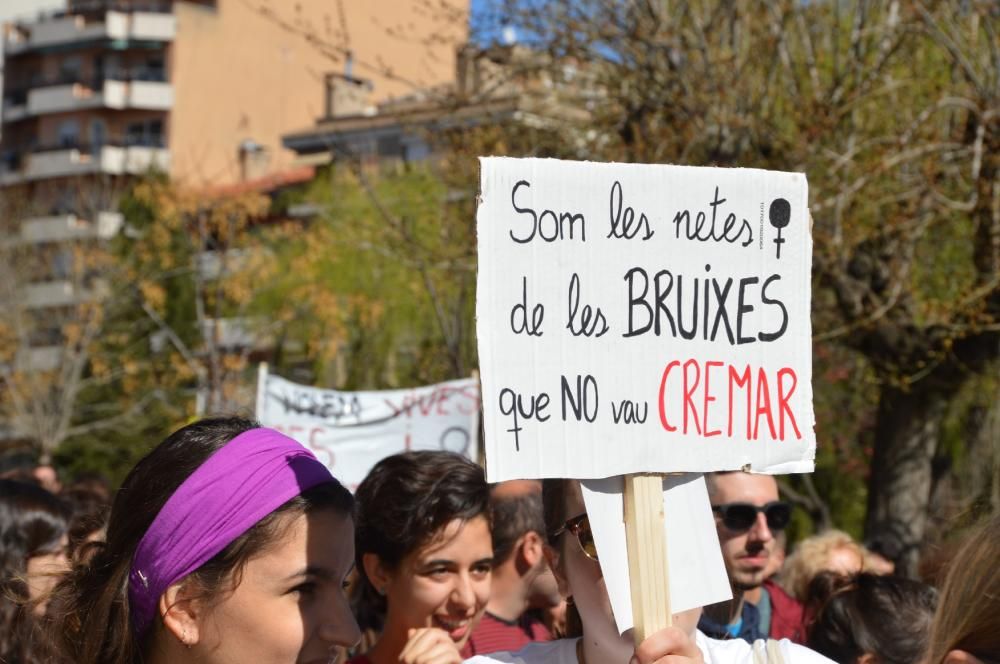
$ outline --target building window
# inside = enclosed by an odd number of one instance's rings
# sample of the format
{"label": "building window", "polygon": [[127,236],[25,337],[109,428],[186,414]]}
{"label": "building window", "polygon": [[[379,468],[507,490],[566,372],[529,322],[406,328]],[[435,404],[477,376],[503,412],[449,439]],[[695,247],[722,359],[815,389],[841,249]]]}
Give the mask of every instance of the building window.
{"label": "building window", "polygon": [[403,148],[400,137],[397,133],[392,135],[379,137],[377,141],[377,154],[381,157],[401,157],[403,154]]}
{"label": "building window", "polygon": [[162,82],[166,81],[166,70],[163,56],[149,56],[141,70],[138,77],[141,80],[145,80],[158,82]]}
{"label": "building window", "polygon": [[106,126],[103,120],[99,119],[94,119],[91,123],[91,142],[95,149],[100,149],[106,141]]}
{"label": "building window", "polygon": [[418,162],[428,159],[430,155],[430,148],[423,140],[417,139],[403,145],[403,160],[407,162]]}
{"label": "building window", "polygon": [[64,83],[69,83],[78,82],[80,78],[82,66],[82,62],[79,56],[74,55],[66,57],[60,64],[59,82]]}
{"label": "building window", "polygon": [[163,147],[164,143],[163,132],[163,123],[162,119],[153,119],[144,121],[131,123],[126,126],[126,145],[135,146]]}
{"label": "building window", "polygon": [[79,144],[79,122],[75,119],[63,121],[59,126],[57,142],[59,147],[66,148],[77,147]]}
{"label": "building window", "polygon": [[73,254],[71,249],[67,248],[59,248],[54,253],[52,257],[51,270],[51,278],[58,280],[65,280],[70,279],[73,275]]}
{"label": "building window", "polygon": [[55,199],[53,207],[54,212],[58,214],[68,214],[74,212],[76,208],[76,198],[75,193],[72,189],[61,187],[55,192]]}
{"label": "building window", "polygon": [[145,125],[141,122],[134,123],[129,123],[126,127],[126,132],[125,139],[126,145],[141,145],[145,131]]}

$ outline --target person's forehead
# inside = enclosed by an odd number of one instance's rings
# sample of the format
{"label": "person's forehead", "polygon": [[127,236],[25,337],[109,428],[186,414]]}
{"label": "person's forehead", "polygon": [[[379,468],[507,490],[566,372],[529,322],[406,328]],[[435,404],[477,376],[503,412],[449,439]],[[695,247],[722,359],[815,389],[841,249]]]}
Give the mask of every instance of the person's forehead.
{"label": "person's forehead", "polygon": [[247,562],[247,570],[269,580],[281,578],[301,569],[316,568],[331,574],[341,574],[345,565],[349,567],[353,560],[353,522],[351,518],[331,510],[319,510],[313,513],[290,515],[274,529],[279,535],[256,556]]}
{"label": "person's forehead", "polygon": [[470,554],[474,557],[478,556],[481,552],[473,548],[492,546],[488,521],[484,515],[478,515],[468,520],[454,519],[447,524],[437,532],[430,542],[411,554],[415,562],[420,563],[429,559],[442,558],[450,558]]}
{"label": "person's forehead", "polygon": [[715,489],[712,502],[716,504],[731,502],[749,502],[757,504],[763,504],[770,501],[777,500],[778,496],[777,482],[773,476],[739,472],[721,474],[714,476],[714,485]]}

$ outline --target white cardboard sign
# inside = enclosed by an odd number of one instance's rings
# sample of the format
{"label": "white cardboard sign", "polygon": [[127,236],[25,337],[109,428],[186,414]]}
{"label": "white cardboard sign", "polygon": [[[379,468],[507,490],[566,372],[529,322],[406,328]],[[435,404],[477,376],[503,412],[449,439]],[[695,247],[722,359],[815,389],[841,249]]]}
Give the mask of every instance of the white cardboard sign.
{"label": "white cardboard sign", "polygon": [[327,466],[340,482],[353,491],[374,465],[383,458],[407,450],[428,449],[454,451],[477,461],[480,396],[477,380],[470,378],[405,390],[346,392],[300,385],[267,372],[263,364],[258,379],[256,416],[262,425],[275,428],[305,445]]}
{"label": "white cardboard sign", "polygon": [[700,472],[742,468],[765,473],[811,472],[815,450],[811,381],[810,277],[812,249],[804,174],[658,165],[608,164],[535,159],[482,158],[478,223],[479,263],[477,315],[489,481],[543,477],[600,478],[637,472]]}
{"label": "white cardboard sign", "polygon": [[[679,474],[663,477],[663,490],[667,555],[670,573],[669,586],[671,611],[676,614],[690,609],[731,599],[732,595],[720,549],[703,474]],[[623,633],[633,627],[633,620],[624,517],[622,506],[623,477],[581,481],[584,501],[594,535],[603,576],[618,629]]]}

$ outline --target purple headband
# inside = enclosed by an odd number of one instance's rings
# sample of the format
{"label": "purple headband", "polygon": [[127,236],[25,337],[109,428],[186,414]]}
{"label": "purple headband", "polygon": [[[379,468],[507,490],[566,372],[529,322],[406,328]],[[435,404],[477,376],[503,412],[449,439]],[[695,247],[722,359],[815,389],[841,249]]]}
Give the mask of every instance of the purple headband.
{"label": "purple headband", "polygon": [[317,485],[334,480],[329,470],[298,442],[272,429],[256,428],[240,434],[212,455],[177,488],[154,519],[136,549],[129,578],[129,598],[136,632],[141,636],[152,623],[160,597],[170,585],[199,568],[259,521],[289,500]]}

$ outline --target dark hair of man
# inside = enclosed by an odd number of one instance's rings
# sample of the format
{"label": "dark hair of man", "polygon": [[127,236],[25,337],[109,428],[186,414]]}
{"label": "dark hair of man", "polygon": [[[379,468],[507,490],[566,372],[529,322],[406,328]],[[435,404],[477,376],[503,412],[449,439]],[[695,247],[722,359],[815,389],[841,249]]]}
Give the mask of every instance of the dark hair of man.
{"label": "dark hair of man", "polygon": [[494,496],[491,501],[493,520],[492,537],[495,566],[507,561],[513,553],[514,547],[518,539],[530,532],[536,532],[544,541],[546,537],[541,491],[535,491],[511,496]]}
{"label": "dark hair of man", "polygon": [[[464,522],[480,516],[490,521],[489,490],[482,468],[459,454],[441,451],[412,451],[387,457],[377,463],[357,488],[356,547],[357,570],[364,570],[363,555],[373,552],[387,569],[396,569],[405,557],[433,541],[449,523],[457,519]],[[377,594],[366,574],[362,574],[365,594],[363,601],[369,607],[384,608],[384,599]]]}
{"label": "dark hair of man", "polygon": [[[145,659],[156,626],[140,641],[135,635],[129,603],[129,577],[133,556],[142,538],[165,503],[181,484],[213,454],[241,433],[261,426],[255,422],[240,418],[217,418],[198,421],[173,433],[139,461],[125,479],[114,500],[108,522],[106,541],[86,545],[97,549],[92,555],[84,553],[81,561],[55,591],[50,608],[56,622],[55,637],[66,660],[75,664],[137,664]],[[353,497],[340,483],[330,482],[319,485],[286,502],[232,542],[218,554],[187,577],[201,595],[210,600],[239,585],[243,568],[248,561],[283,535],[286,517],[327,509],[350,515],[353,510]]]}
{"label": "dark hair of man", "polygon": [[33,606],[29,601],[29,590],[25,581],[28,559],[36,556],[55,553],[59,550],[67,530],[68,508],[59,498],[39,486],[3,479],[0,483],[0,662],[16,662],[20,664],[31,664],[44,661],[40,626],[33,615]]}
{"label": "dark hair of man", "polygon": [[878,662],[886,664],[906,664],[918,661],[924,649],[936,603],[936,592],[930,586],[911,579],[863,573],[848,578],[824,571],[810,583],[809,595],[821,601],[824,592],[828,595],[808,630],[808,646],[836,662],[853,662],[865,654],[873,655]]}

